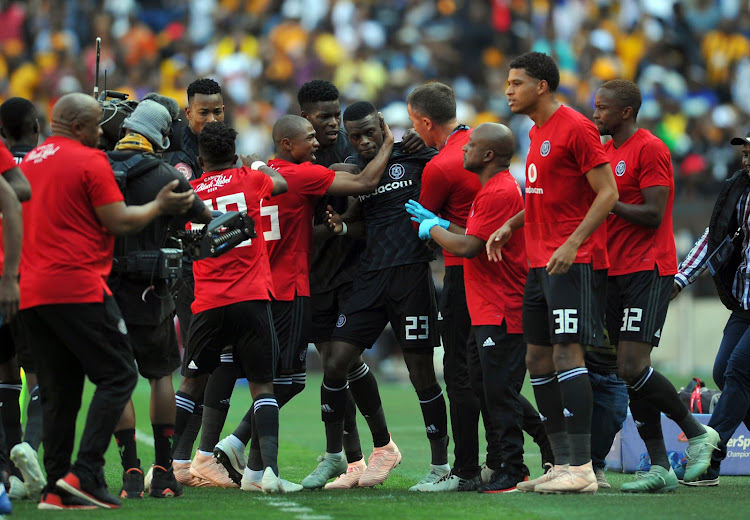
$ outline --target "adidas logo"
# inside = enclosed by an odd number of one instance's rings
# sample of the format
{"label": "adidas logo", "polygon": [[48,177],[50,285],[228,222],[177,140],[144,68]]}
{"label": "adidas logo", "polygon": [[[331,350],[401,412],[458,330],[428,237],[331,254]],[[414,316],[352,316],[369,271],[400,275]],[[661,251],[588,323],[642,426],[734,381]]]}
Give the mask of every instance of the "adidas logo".
{"label": "adidas logo", "polygon": [[495,346],[495,344],[491,337],[488,337],[484,342],[482,346],[485,347]]}
{"label": "adidas logo", "polygon": [[656,331],[654,335],[656,338],[660,338],[661,336],[661,329],[660,329]]}
{"label": "adidas logo", "polygon": [[191,360],[188,365],[188,368],[191,369],[195,370],[199,368],[198,367],[194,361],[195,360]]}
{"label": "adidas logo", "polygon": [[566,408],[564,408],[563,413],[564,416],[567,417],[572,417],[575,415]]}
{"label": "adidas logo", "polygon": [[439,433],[439,431],[434,424],[429,425],[431,426],[426,427],[426,433],[429,434],[434,434]]}
{"label": "adidas logo", "polygon": [[324,413],[332,413],[334,412],[333,408],[329,405],[328,404],[324,404],[322,405],[321,406],[321,411]]}
{"label": "adidas logo", "polygon": [[226,399],[224,399],[220,400],[220,404],[227,405],[227,407],[230,403],[230,399],[228,398]]}
{"label": "adidas logo", "polygon": [[441,312],[438,312],[437,319],[439,321],[443,320],[443,318]]}
{"label": "adidas logo", "polygon": [[644,422],[635,420],[634,423],[637,428],[641,428],[645,423]]}
{"label": "adidas logo", "polygon": [[540,421],[544,422],[545,421],[547,420],[547,417],[540,413],[539,414]]}

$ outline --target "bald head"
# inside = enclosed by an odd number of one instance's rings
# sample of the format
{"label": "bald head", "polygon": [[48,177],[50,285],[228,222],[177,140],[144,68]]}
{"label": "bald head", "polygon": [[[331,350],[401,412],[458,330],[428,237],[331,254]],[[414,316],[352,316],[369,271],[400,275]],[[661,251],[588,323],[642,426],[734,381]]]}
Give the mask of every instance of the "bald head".
{"label": "bald head", "polygon": [[308,126],[311,126],[308,120],[298,115],[283,115],[275,124],[272,131],[272,137],[277,147],[283,139],[294,139],[307,131]]}
{"label": "bald head", "polygon": [[503,170],[508,169],[515,147],[513,135],[510,129],[504,125],[496,123],[484,123],[474,129],[467,144],[463,148],[464,152],[464,168],[478,174],[488,172],[493,174]]}
{"label": "bald head", "polygon": [[101,131],[100,126],[102,111],[99,103],[91,96],[80,93],[70,93],[61,97],[53,107],[51,121],[52,135],[64,136],[78,141],[87,146],[96,147]]}

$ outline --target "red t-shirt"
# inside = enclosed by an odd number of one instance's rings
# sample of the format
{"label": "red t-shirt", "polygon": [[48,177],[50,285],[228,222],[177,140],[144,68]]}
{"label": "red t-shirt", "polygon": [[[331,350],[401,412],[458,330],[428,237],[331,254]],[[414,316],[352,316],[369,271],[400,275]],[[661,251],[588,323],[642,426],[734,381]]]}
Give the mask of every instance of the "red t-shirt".
{"label": "red t-shirt", "polygon": [[[526,164],[526,206],[524,228],[530,267],[535,268],[545,267],[555,250],[563,244],[579,225],[588,211],[596,195],[584,175],[595,167],[609,162],[602,146],[599,134],[594,124],[580,113],[566,106],[562,106],[540,127],[535,125],[529,132],[530,146]],[[592,263],[594,269],[603,269],[609,266],[606,245],[606,226],[604,222],[582,243],[577,252],[575,263]]]}
{"label": "red t-shirt", "polygon": [[95,213],[95,208],[122,201],[123,196],[116,182],[109,162],[104,152],[85,146],[77,141],[62,136],[53,136],[27,154],[20,166],[31,186],[32,198],[23,205],[24,240],[21,265],[21,309],[50,304],[87,303],[103,302],[103,294],[111,294],[106,282],[112,267],[114,236],[102,226]]}
{"label": "red t-shirt", "polygon": [[655,229],[635,224],[613,214],[607,218],[608,248],[610,262],[609,275],[620,275],[643,271],[652,271],[656,265],[661,276],[672,275],[677,272],[677,260],[673,229],[672,213],[674,194],[674,181],[671,157],[666,145],[647,130],[639,129],[619,148],[615,148],[613,141],[607,142],[604,146],[616,179],[619,195],[619,201],[628,204],[643,204],[644,200],[641,190],[648,187],[665,186],[669,188],[669,195],[663,218],[659,227]]}
{"label": "red t-shirt", "polygon": [[[421,205],[445,219],[462,227],[466,227],[466,221],[473,201],[482,186],[476,174],[464,169],[463,164],[464,153],[462,148],[469,140],[472,129],[463,129],[455,132],[447,139],[446,143],[425,167],[423,171],[420,197],[419,201]],[[463,265],[463,259],[444,250],[443,255],[446,266]]]}
{"label": "red t-shirt", "polygon": [[[501,325],[504,319],[509,333],[522,333],[522,306],[524,287],[528,271],[524,233],[517,232],[513,234],[507,244],[502,247],[502,262],[491,262],[483,251],[472,259],[464,258],[464,273],[466,292],[466,298],[472,325]],[[487,242],[490,235],[511,217],[525,208],[519,185],[507,170],[497,174],[489,180],[476,196],[466,224],[466,233]]]}
{"label": "red t-shirt", "polygon": [[325,167],[308,162],[297,164],[281,159],[272,159],[268,164],[282,175],[288,183],[288,191],[271,199],[261,209],[264,233],[272,271],[276,299],[282,301],[292,301],[295,295],[310,296],[309,281],[309,269],[312,253],[312,233],[314,212],[318,197],[326,193],[334,180],[335,172]]}
{"label": "red t-shirt", "polygon": [[[195,280],[195,299],[191,306],[194,314],[214,308],[225,306],[243,301],[268,300],[273,293],[273,288],[268,257],[260,224],[260,200],[270,198],[273,188],[273,182],[270,177],[258,171],[245,167],[204,173],[201,178],[190,182],[196,195],[212,210],[225,211],[246,211],[249,217],[255,222],[257,238],[246,240],[220,257],[203,259],[194,262],[193,269]],[[201,225],[193,225],[195,229]]]}
{"label": "red t-shirt", "polygon": [[[15,158],[6,147],[4,143],[0,142],[0,173],[6,172],[17,165]],[[2,216],[0,213],[0,275],[1,277],[4,267],[4,243],[2,239]]]}

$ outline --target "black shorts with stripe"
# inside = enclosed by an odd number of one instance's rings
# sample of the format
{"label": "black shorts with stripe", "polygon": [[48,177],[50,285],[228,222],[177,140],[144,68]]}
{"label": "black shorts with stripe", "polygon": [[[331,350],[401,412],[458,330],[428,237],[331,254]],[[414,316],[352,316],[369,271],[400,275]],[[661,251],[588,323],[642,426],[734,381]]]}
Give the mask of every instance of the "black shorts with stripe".
{"label": "black shorts with stripe", "polygon": [[183,360],[182,375],[186,377],[194,377],[211,372],[221,364],[220,356],[226,346],[233,345],[233,357],[235,365],[242,370],[248,381],[255,383],[267,383],[272,381],[276,374],[279,347],[269,302],[257,300],[241,302],[204,311],[194,315],[188,337],[188,343]]}
{"label": "black shorts with stripe", "polygon": [[658,346],[666,317],[674,280],[674,275],[660,276],[656,268],[651,271],[645,271],[609,277],[606,316],[607,327],[610,343],[615,345],[621,340],[639,342]]}
{"label": "black shorts with stripe", "polygon": [[291,373],[305,370],[311,320],[310,315],[310,297],[296,295],[292,301],[271,301],[271,309],[278,339],[280,348],[279,365],[280,373]]}
{"label": "black shorts with stripe", "polygon": [[352,295],[344,305],[332,337],[333,341],[342,341],[364,349],[370,348],[389,322],[399,343],[403,349],[417,349],[434,348],[440,344],[437,328],[437,306],[434,284],[428,262],[386,268],[375,271],[360,272],[354,283]]}
{"label": "black shorts with stripe", "polygon": [[547,346],[565,343],[578,343],[585,345],[602,346],[604,337],[603,326],[607,286],[607,270],[594,270],[590,264],[573,264],[566,274],[551,275],[543,268],[533,268],[529,270],[524,291],[523,306],[523,320],[524,338],[527,344]]}
{"label": "black shorts with stripe", "polygon": [[311,321],[309,341],[315,343],[326,342],[330,341],[340,314],[344,304],[351,296],[353,284],[352,282],[346,282],[329,291],[312,294],[310,298],[311,308]]}

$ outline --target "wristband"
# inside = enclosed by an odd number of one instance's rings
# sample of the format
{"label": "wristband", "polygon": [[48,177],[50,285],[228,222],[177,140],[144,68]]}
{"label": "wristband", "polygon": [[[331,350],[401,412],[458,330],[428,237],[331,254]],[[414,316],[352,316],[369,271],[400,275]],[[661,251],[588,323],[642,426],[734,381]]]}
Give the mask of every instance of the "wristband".
{"label": "wristband", "polygon": [[257,170],[262,166],[267,166],[266,163],[260,160],[256,160],[258,161],[254,161],[250,166],[252,170]]}
{"label": "wristband", "polygon": [[341,235],[346,235],[348,231],[348,227],[346,223],[342,219],[342,231],[338,234]]}

